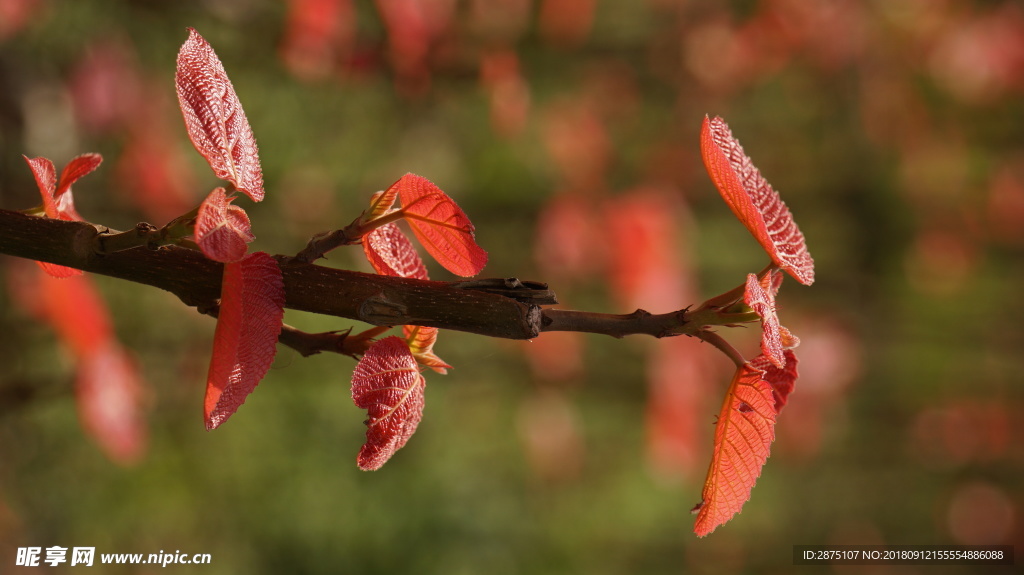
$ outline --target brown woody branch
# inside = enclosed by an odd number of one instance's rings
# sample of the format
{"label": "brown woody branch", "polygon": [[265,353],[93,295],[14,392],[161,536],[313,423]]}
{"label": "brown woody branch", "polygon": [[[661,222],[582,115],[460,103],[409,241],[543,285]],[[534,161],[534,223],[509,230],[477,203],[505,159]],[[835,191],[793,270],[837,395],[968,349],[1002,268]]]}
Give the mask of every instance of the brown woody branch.
{"label": "brown woody branch", "polygon": [[[639,309],[632,314],[618,315],[540,308],[541,304],[554,303],[553,296],[543,284],[513,280],[472,280],[468,282],[440,282],[381,276],[314,265],[278,254],[275,258],[283,273],[287,308],[357,320],[380,326],[415,324],[510,339],[531,339],[543,331],[581,331],[621,337],[630,334],[646,334],[658,337],[686,334],[700,336],[705,325],[717,323],[709,314],[699,313],[700,318],[685,310],[655,316]],[[186,304],[206,312],[219,303],[222,265],[204,257],[199,251],[176,246],[140,247],[104,254],[98,252],[102,237],[115,232],[84,222],[71,222],[38,217],[0,209],[0,254],[49,262],[156,287],[173,293]]]}

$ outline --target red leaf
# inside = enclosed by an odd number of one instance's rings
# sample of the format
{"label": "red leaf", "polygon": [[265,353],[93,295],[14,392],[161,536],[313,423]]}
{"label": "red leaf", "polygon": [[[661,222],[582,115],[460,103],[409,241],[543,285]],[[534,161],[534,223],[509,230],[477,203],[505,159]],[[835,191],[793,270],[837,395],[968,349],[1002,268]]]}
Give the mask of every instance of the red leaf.
{"label": "red leaf", "polygon": [[743,148],[733,136],[727,124],[719,117],[712,119],[706,117],[701,131],[701,148],[704,164],[718,191],[734,213],[753,235],[771,257],[773,262],[803,284],[810,285],[814,280],[814,262],[807,250],[805,240],[786,205],[745,154]]}
{"label": "red leaf", "polygon": [[[43,201],[44,212],[47,217],[69,221],[82,221],[81,217],[74,208],[73,196],[70,187],[78,179],[96,169],[102,161],[100,154],[90,153],[75,157],[67,164],[62,172],[59,185],[57,183],[55,168],[52,162],[48,159],[40,157],[31,159],[23,155],[33,173]],[[82,274],[81,270],[44,262],[38,262],[41,268],[54,278],[65,278]]]}
{"label": "red leaf", "polygon": [[748,363],[737,370],[726,394],[716,425],[713,456],[704,485],[701,503],[696,507],[699,511],[694,532],[701,538],[732,518],[749,498],[752,489],[769,455],[770,446],[774,438],[774,427],[776,420],[772,386],[764,379],[761,371]]}
{"label": "red leaf", "polygon": [[58,213],[55,200],[56,182],[56,173],[54,165],[49,159],[41,157],[33,158],[29,158],[23,155],[23,157],[32,171],[41,195],[46,216],[52,218],[58,218]]}
{"label": "red leaf", "polygon": [[781,272],[768,272],[760,282],[756,274],[748,274],[744,298],[744,302],[761,317],[762,331],[761,349],[763,353],[772,363],[781,368],[785,366],[785,359],[783,355],[783,345],[781,335],[781,327],[776,313],[775,296],[778,288],[772,285],[776,280],[781,281]]}
{"label": "red leaf", "polygon": [[368,410],[366,441],[359,453],[357,461],[362,470],[377,470],[399,449],[403,447],[415,431],[421,419],[424,406],[425,381],[417,366],[416,361],[403,340],[392,335],[377,342],[371,346],[356,366],[351,383],[352,397],[356,406]]}
{"label": "red leaf", "polygon": [[454,274],[468,277],[478,274],[487,263],[487,254],[475,241],[475,229],[466,215],[454,201],[427,179],[411,173],[402,177],[398,183],[404,214],[418,240],[439,263]]}
{"label": "red leaf", "polygon": [[224,188],[215,188],[199,207],[194,230],[196,242],[207,257],[223,263],[236,262],[245,257],[248,243],[255,239],[251,231],[250,222],[246,213],[242,208],[231,204],[235,197],[227,197]]}
{"label": "red leaf", "polygon": [[425,326],[405,325],[403,331],[410,351],[419,364],[426,366],[440,374],[445,374],[453,367],[433,353],[433,347],[436,342],[439,329],[433,327]]}
{"label": "red leaf", "polygon": [[72,219],[81,221],[82,219],[74,209],[73,201],[71,197],[71,185],[79,179],[97,169],[102,162],[102,155],[95,153],[87,153],[72,158],[64,168],[54,195],[58,204],[58,210],[69,215]]}
{"label": "red leaf", "polygon": [[262,173],[255,139],[239,100],[222,64],[212,48],[194,29],[189,28],[189,37],[180,49],[177,60],[176,84],[179,103],[190,139],[197,150],[207,160],[217,177],[228,181],[255,201],[261,201],[264,196]]}
{"label": "red leaf", "polygon": [[254,252],[241,261],[225,264],[220,307],[214,339],[213,354],[208,374],[204,409],[207,430],[215,429],[230,417],[246,399],[269,369],[276,352],[276,344],[282,325],[285,297],[282,275],[274,259],[264,252]]}
{"label": "red leaf", "polygon": [[749,363],[752,367],[763,372],[762,378],[771,385],[773,394],[775,410],[778,414],[787,403],[789,394],[793,391],[798,374],[797,367],[798,362],[794,353],[787,348],[784,352],[784,368],[778,367],[771,361],[763,355],[759,356]]}
{"label": "red leaf", "polygon": [[420,279],[424,280],[428,279],[428,273],[426,268],[411,242],[395,223],[389,223],[374,230],[362,238],[362,243],[364,251],[368,261],[378,274],[392,276]]}
{"label": "red leaf", "polygon": [[81,359],[77,369],[76,389],[77,405],[83,428],[95,439],[109,458],[121,464],[131,464],[139,459],[145,449],[147,435],[143,417],[143,397],[140,377],[136,365],[116,341],[107,340]]}
{"label": "red leaf", "polygon": [[363,221],[369,221],[378,218],[391,211],[394,204],[398,197],[400,180],[390,186],[388,189],[376,192],[371,198],[370,207],[363,215]]}

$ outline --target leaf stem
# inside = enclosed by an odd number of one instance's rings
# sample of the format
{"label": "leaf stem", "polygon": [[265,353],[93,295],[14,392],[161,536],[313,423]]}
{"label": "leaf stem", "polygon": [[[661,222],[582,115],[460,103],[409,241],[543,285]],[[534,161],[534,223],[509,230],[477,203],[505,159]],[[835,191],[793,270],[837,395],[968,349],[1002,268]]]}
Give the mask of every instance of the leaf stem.
{"label": "leaf stem", "polygon": [[741,353],[727,341],[714,331],[706,330],[702,330],[695,334],[698,338],[712,345],[721,351],[734,362],[737,367],[741,367],[747,362]]}
{"label": "leaf stem", "polygon": [[[723,309],[731,306],[742,299],[744,295],[746,287],[745,281],[736,287],[722,294],[712,297],[701,304],[697,309],[698,311],[708,309]],[[778,267],[772,261],[756,275],[760,279]]]}

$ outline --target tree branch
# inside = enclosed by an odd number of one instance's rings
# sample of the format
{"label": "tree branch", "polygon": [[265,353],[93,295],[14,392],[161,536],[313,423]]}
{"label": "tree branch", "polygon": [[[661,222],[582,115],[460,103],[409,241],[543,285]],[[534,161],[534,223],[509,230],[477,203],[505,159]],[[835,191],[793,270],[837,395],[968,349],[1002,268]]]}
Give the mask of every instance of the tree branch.
{"label": "tree branch", "polygon": [[[646,334],[656,337],[697,334],[705,325],[722,324],[714,310],[702,309],[695,313],[686,309],[656,315],[640,310],[625,316],[539,307],[555,302],[554,294],[539,282],[521,282],[512,278],[441,282],[392,277],[323,267],[288,256],[275,255],[284,279],[287,308],[357,320],[378,326],[425,325],[507,339],[532,339],[544,331],[581,331],[622,337],[631,334]],[[74,222],[38,217],[0,209],[0,254],[53,263],[164,289],[202,312],[214,308],[219,302],[223,266],[195,250],[172,245],[156,247],[141,246],[111,253],[98,254],[99,236],[121,233],[84,222]]]}

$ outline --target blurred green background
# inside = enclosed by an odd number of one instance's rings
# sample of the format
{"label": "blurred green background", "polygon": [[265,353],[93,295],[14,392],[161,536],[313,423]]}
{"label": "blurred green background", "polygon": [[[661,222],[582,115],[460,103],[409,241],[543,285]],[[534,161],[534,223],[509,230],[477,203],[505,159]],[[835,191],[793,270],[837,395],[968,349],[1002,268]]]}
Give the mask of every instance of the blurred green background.
{"label": "blurred green background", "polygon": [[[455,368],[446,377],[428,373],[427,410],[416,436],[382,470],[365,474],[353,464],[365,429],[347,390],[354,361],[343,356],[302,357],[282,347],[269,375],[229,423],[212,433],[203,431],[200,405],[214,322],[157,290],[100,277],[93,279],[144,379],[149,448],[133,466],[113,464],[79,427],[74,395],[75,365],[50,328],[27,312],[12,288],[0,291],[0,573],[13,570],[18,546],[90,546],[109,553],[211,553],[208,567],[168,566],[168,573],[789,573],[793,544],[1011,544],[1024,542],[1022,392],[1024,229],[1024,9],[1016,2],[921,1],[425,0],[0,1],[0,207],[25,210],[40,201],[21,154],[50,157],[59,167],[79,152],[101,152],[106,163],[75,186],[78,209],[88,220],[124,230],[142,219],[159,225],[197,204],[218,183],[187,141],[174,96],[174,57],[193,26],[214,46],[232,79],[259,143],[268,196],[260,205],[244,201],[261,251],[295,254],[311,234],[349,223],[375,192],[410,170],[433,180],[468,212],[491,259],[483,275],[548,281],[567,307],[619,313],[679,309],[730,289],[765,265],[764,255],[718,197],[700,164],[698,134],[704,114],[721,115],[793,211],[817,263],[817,283],[808,288],[787,280],[779,300],[781,320],[800,337],[801,378],[779,423],[772,456],[742,513],[704,540],[692,535],[692,514],[711,455],[712,422],[729,377],[729,360],[697,342],[548,336],[528,344],[443,332],[435,351]],[[285,321],[306,330],[346,329],[349,322],[288,311]],[[333,253],[327,265],[369,270],[357,249]],[[725,332],[746,354],[756,354],[756,329]],[[30,270],[4,257],[8,287]],[[161,573],[145,565],[109,572]],[[451,277],[432,263],[433,279]]]}

